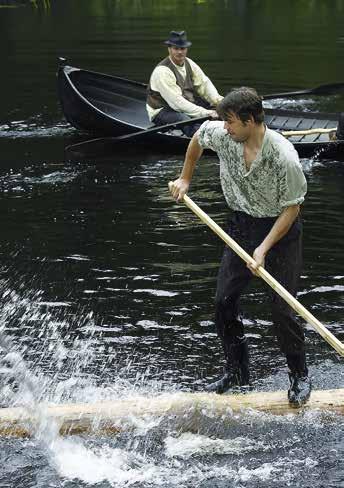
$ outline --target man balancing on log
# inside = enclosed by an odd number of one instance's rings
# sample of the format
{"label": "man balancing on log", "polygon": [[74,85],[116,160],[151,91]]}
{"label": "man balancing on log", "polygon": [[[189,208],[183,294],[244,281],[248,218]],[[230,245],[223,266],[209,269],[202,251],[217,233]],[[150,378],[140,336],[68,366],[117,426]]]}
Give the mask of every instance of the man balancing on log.
{"label": "man balancing on log", "polygon": [[[217,118],[215,107],[222,98],[211,81],[194,61],[186,57],[188,48],[192,43],[188,41],[185,31],[171,31],[168,39],[164,42],[168,47],[168,56],[159,63],[152,72],[148,86],[147,103],[146,107],[150,120],[156,125],[163,125],[199,117]],[[182,128],[183,132],[190,138],[200,125],[191,124]]]}
{"label": "man balancing on log", "polygon": [[[225,358],[225,372],[222,378],[206,387],[207,391],[222,394],[231,388],[249,384],[249,364],[248,347],[239,310],[239,298],[260,265],[264,266],[292,295],[296,295],[302,260],[302,225],[299,212],[307,190],[307,186],[298,155],[292,144],[281,135],[265,126],[262,100],[254,89],[246,87],[234,89],[218,104],[217,112],[222,121],[206,121],[194,135],[188,147],[181,176],[170,185],[172,196],[180,202],[188,190],[196,164],[206,147],[218,153],[220,161],[220,176],[223,193],[232,214],[229,226],[229,235],[254,258],[256,265],[248,265],[227,246],[224,251],[217,281],[215,312],[215,322],[217,333],[221,341]],[[310,398],[311,384],[306,363],[303,329],[289,305],[270,288],[271,296],[272,318],[281,350],[285,354],[289,372],[290,387],[288,391],[289,403],[299,406]]]}

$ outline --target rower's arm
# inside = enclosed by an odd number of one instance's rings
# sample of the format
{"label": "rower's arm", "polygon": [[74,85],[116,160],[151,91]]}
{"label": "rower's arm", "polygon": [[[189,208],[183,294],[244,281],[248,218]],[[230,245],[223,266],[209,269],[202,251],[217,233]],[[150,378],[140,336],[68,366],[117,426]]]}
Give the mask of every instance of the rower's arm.
{"label": "rower's arm", "polygon": [[181,89],[176,82],[176,77],[170,69],[164,66],[159,66],[154,70],[150,81],[152,89],[160,93],[163,99],[165,100],[169,107],[178,112],[184,113],[192,118],[199,117],[205,117],[212,116],[212,110],[207,109],[189,101],[189,100],[184,97]]}
{"label": "rower's arm", "polygon": [[203,149],[200,145],[198,141],[197,131],[192,138],[189,144],[187,149],[183,167],[180,177],[171,183],[170,190],[172,195],[178,202],[182,201],[184,196],[187,192],[189,188],[192,178],[195,167],[198,161],[203,153]]}

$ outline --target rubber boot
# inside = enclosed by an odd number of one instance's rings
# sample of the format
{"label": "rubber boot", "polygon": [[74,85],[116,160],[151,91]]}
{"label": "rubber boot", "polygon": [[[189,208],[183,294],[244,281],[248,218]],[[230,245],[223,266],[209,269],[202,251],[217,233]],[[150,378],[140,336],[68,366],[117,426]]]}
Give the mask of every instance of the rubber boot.
{"label": "rubber boot", "polygon": [[222,394],[234,387],[244,386],[249,384],[249,367],[248,346],[246,338],[242,337],[243,338],[236,338],[236,342],[228,347],[226,354],[226,364],[224,376],[217,381],[206,386],[204,391],[210,392],[214,392],[218,394]]}
{"label": "rubber boot", "polygon": [[312,386],[311,380],[308,375],[308,368],[307,368],[304,354],[297,355],[287,355],[287,362],[290,370],[288,374],[289,376],[290,388],[289,386],[288,395],[289,403],[296,407],[300,406],[307,402],[310,397]]}

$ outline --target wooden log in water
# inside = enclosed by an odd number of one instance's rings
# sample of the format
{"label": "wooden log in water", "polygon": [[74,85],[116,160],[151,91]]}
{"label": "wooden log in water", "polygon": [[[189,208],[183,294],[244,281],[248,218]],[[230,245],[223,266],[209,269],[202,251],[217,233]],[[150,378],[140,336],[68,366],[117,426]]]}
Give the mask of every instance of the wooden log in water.
{"label": "wooden log in water", "polygon": [[134,419],[147,419],[163,417],[169,418],[179,418],[201,414],[205,412],[214,417],[230,418],[232,414],[244,413],[249,409],[274,414],[297,414],[306,410],[316,410],[333,412],[344,415],[344,389],[312,391],[310,402],[300,408],[293,407],[288,403],[286,391],[266,392],[251,392],[246,394],[222,395],[203,393],[187,393],[165,394],[151,398],[139,397],[94,403],[66,404],[42,406],[35,408],[35,414],[29,413],[26,409],[21,407],[0,409],[0,436],[11,436],[24,437],[31,436],[42,427],[42,418],[44,425],[54,425],[61,435],[84,433],[115,433],[135,427]]}

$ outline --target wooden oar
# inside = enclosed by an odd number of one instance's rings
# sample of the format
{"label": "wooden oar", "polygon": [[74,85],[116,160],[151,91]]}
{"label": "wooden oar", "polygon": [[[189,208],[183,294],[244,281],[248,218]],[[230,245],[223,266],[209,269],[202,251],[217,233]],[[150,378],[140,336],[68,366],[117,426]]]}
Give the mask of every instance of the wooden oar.
{"label": "wooden oar", "polygon": [[314,88],[295,91],[284,92],[280,93],[274,93],[266,95],[262,95],[264,100],[279,98],[288,98],[296,96],[311,95],[327,95],[335,93],[344,89],[344,83],[334,83],[332,84],[325,84]]}
{"label": "wooden oar", "polygon": [[[318,320],[276,280],[261,266],[257,270],[257,274],[267,283],[301,316],[333,347],[341,356],[344,356],[344,345]],[[247,263],[255,265],[256,264],[253,258],[245,251],[220,227],[185,194],[183,200],[187,207],[191,210],[223,240],[227,245]],[[169,189],[171,189],[172,182],[169,182]]]}
{"label": "wooden oar", "polygon": [[91,139],[75,144],[65,147],[66,151],[73,151],[85,147],[90,144],[99,143],[114,143],[145,137],[158,132],[164,132],[175,129],[181,128],[188,125],[196,123],[202,123],[210,117],[196,117],[198,118],[193,118],[183,121],[157,126],[127,134],[121,136],[111,137],[112,136]]}

